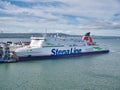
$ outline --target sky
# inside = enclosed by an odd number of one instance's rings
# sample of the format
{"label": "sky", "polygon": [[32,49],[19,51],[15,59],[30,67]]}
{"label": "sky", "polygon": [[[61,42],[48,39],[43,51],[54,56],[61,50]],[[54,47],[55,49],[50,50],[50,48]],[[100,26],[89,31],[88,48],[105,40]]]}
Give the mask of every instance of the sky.
{"label": "sky", "polygon": [[71,34],[82,35],[86,32],[90,31],[93,35],[99,35],[116,36],[120,36],[120,0],[0,0],[0,32],[3,33],[43,33],[47,31],[49,34],[49,32],[58,33],[62,33]]}

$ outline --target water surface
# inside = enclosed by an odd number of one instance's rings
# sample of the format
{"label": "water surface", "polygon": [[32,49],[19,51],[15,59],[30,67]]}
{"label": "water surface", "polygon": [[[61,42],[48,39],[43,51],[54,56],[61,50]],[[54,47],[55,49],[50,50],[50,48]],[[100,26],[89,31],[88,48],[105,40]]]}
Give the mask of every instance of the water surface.
{"label": "water surface", "polygon": [[110,49],[110,53],[104,54],[91,55],[78,57],[61,59],[52,59],[37,61],[28,61],[24,62],[12,63],[0,64],[0,90],[120,90],[120,43],[120,39],[96,39],[96,41],[97,41],[108,46]]}

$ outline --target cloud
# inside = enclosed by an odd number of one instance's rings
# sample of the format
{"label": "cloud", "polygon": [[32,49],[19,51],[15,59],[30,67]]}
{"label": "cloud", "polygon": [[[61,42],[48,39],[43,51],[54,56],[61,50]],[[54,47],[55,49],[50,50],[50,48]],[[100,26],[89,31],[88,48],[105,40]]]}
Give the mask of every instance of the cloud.
{"label": "cloud", "polygon": [[119,12],[120,5],[119,0],[42,0],[44,1],[38,0],[1,0],[0,3],[0,28],[8,27],[10,27],[3,30],[5,30],[9,29],[10,32],[13,32],[12,28],[13,29],[14,27],[14,31],[19,32],[26,30],[30,31],[31,32],[35,30],[38,32],[42,32],[42,28],[43,29],[47,28],[50,32],[51,31],[55,32],[55,30],[61,31],[65,31],[66,29],[66,33],[74,32],[74,30],[78,30],[83,28],[90,29],[88,28],[97,29],[104,28],[115,29],[119,29],[120,21],[120,10]]}
{"label": "cloud", "polygon": [[120,23],[114,22],[112,22],[108,21],[110,22],[104,21],[98,21],[94,22],[85,24],[81,24],[79,27],[79,28],[84,29],[104,29],[108,30],[113,29],[120,29]]}

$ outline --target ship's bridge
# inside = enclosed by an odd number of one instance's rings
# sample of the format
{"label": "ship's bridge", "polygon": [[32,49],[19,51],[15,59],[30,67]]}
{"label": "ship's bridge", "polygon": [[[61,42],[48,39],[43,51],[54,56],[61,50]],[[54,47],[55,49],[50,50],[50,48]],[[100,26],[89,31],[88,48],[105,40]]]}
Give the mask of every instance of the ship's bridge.
{"label": "ship's bridge", "polygon": [[31,41],[30,46],[33,47],[41,47],[43,43],[45,40],[45,38],[43,37],[31,37]]}

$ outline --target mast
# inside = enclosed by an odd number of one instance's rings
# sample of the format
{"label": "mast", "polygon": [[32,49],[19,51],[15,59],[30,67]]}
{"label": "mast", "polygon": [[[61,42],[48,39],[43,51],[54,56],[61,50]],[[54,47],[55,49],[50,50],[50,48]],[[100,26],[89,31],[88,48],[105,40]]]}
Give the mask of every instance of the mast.
{"label": "mast", "polygon": [[47,29],[45,29],[45,32],[43,36],[45,39],[47,36]]}

